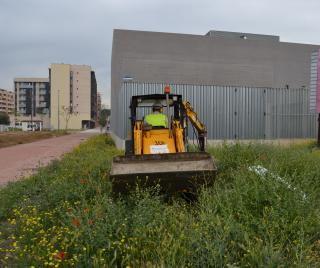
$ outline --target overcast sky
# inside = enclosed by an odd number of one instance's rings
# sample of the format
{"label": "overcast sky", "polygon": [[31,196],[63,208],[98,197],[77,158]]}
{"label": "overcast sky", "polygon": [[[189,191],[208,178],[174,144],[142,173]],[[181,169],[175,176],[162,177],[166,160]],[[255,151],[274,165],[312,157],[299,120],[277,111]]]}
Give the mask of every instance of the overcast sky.
{"label": "overcast sky", "polygon": [[0,0],[0,88],[13,90],[13,77],[47,77],[50,63],[58,63],[83,64],[91,65],[96,73],[98,85],[98,90],[102,93],[104,102],[108,102],[110,94],[110,74],[112,39],[112,33],[114,28],[198,34],[202,35],[211,29],[255,33],[280,35],[281,41],[320,44],[320,0],[184,0]]}

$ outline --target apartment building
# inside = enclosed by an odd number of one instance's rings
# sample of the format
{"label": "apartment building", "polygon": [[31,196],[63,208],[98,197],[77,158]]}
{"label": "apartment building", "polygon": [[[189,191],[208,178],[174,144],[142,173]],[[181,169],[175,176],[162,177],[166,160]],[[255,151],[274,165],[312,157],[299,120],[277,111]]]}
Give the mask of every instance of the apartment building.
{"label": "apartment building", "polygon": [[94,127],[96,118],[97,86],[95,75],[90,66],[86,65],[56,64],[51,64],[49,71],[49,77],[51,93],[50,102],[50,124],[52,129],[77,129]]}
{"label": "apartment building", "polygon": [[98,91],[97,93],[97,121],[99,120],[101,112],[101,95]]}
{"label": "apartment building", "polygon": [[17,127],[25,124],[33,126],[35,129],[50,128],[49,122],[50,102],[50,87],[48,78],[32,78],[14,78],[15,100],[15,108],[16,114],[14,118],[15,124]]}
{"label": "apartment building", "polygon": [[50,98],[50,93],[49,78],[14,78],[15,98],[15,105],[17,113],[21,116],[35,116],[38,114],[49,116]]}
{"label": "apartment building", "polygon": [[[94,71],[91,71],[91,89],[90,96],[91,94],[90,103],[90,107],[91,119],[95,122],[97,121],[97,101],[97,83]],[[95,125],[95,123],[94,124],[89,127],[94,127]]]}
{"label": "apartment building", "polygon": [[0,112],[6,112],[4,113],[10,114],[14,113],[14,92],[2,89],[0,89]]}

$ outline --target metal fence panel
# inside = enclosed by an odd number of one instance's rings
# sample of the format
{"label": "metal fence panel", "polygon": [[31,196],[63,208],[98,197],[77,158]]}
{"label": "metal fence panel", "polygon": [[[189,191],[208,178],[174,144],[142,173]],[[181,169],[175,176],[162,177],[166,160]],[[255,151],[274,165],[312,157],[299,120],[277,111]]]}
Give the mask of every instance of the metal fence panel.
{"label": "metal fence panel", "polygon": [[319,58],[318,52],[314,52],[311,56],[311,61],[310,80],[310,112],[315,112],[316,110],[316,97],[317,79],[317,74],[318,56]]}
{"label": "metal fence panel", "polygon": [[[309,90],[304,88],[300,89],[283,89],[224,86],[171,84],[172,93],[181,94],[185,100],[190,101],[200,120],[206,124],[208,133],[208,139],[268,139],[291,138],[316,138],[316,131],[317,120],[316,113],[309,113]],[[162,94],[165,84],[157,83],[146,83],[124,82],[121,88],[117,93],[116,103],[112,103],[112,117],[111,128],[116,135],[123,139],[128,138],[130,132],[129,109],[131,97],[135,95],[153,94],[157,93]],[[139,109],[137,116],[141,118],[151,111],[148,107],[144,109]],[[192,130],[189,126],[189,134],[193,139]]]}

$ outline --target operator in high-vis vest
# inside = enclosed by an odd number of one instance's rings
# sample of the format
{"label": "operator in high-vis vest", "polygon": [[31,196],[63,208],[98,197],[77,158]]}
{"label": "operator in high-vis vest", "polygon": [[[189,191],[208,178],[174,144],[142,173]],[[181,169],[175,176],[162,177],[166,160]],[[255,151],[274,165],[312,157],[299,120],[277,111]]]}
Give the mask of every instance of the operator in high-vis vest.
{"label": "operator in high-vis vest", "polygon": [[161,127],[166,128],[167,126],[167,116],[162,113],[162,105],[160,104],[154,104],[152,108],[152,111],[154,111],[150,114],[145,116],[144,119],[145,123],[152,126],[153,127]]}

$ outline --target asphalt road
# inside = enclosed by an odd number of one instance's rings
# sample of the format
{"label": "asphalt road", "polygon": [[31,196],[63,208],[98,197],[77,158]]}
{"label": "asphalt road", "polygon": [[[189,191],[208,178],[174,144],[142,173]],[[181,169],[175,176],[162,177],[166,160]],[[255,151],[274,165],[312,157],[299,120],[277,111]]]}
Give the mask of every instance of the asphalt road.
{"label": "asphalt road", "polygon": [[39,167],[48,165],[52,160],[61,158],[66,153],[72,150],[77,145],[91,137],[100,133],[99,129],[91,129],[84,131],[59,137],[51,138],[25,144],[17,145],[0,149],[0,186],[3,186],[10,181],[15,181],[35,173]]}

